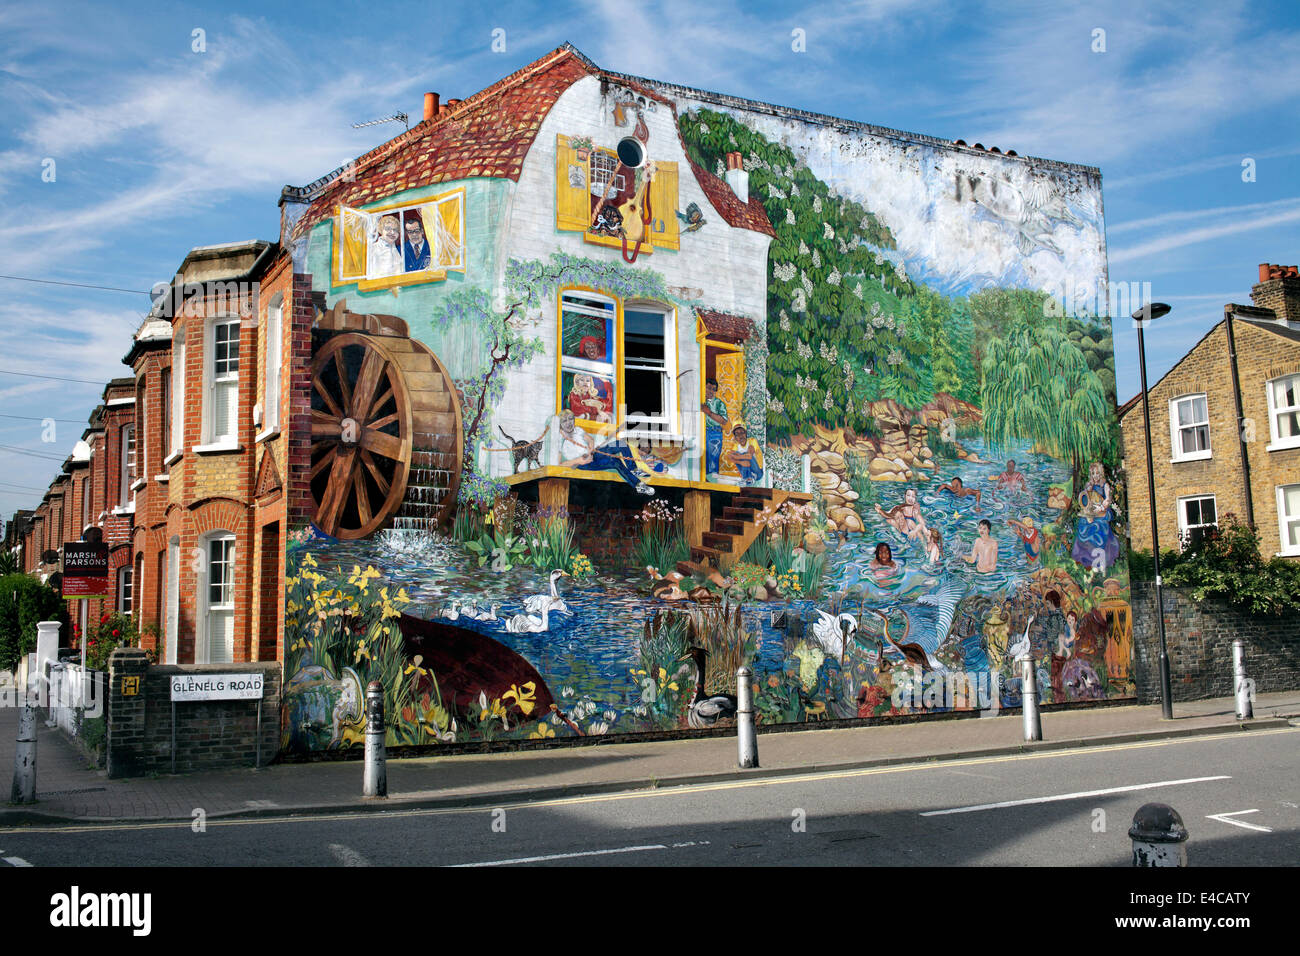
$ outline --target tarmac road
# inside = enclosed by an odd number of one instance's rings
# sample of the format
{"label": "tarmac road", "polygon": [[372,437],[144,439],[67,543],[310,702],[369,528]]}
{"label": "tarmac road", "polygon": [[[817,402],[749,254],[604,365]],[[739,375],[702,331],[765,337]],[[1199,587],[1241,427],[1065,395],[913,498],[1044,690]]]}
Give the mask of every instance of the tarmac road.
{"label": "tarmac road", "polygon": [[1188,860],[1191,866],[1300,865],[1300,729],[1289,728],[1230,735],[1159,740],[1082,749],[606,794],[490,808],[408,810],[207,821],[203,833],[186,824],[113,824],[0,829],[0,870],[7,866],[146,866],[585,865],[616,866],[800,865],[994,865],[1129,866],[1131,845],[1126,832],[1135,810],[1145,802],[1166,802],[1179,811],[1189,831]]}

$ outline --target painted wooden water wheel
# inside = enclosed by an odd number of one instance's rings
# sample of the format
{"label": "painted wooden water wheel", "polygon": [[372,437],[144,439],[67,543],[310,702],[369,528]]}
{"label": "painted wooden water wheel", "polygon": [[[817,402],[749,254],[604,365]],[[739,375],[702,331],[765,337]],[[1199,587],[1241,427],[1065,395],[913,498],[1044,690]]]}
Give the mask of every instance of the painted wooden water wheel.
{"label": "painted wooden water wheel", "polygon": [[337,330],[316,347],[312,365],[311,457],[310,478],[317,528],[344,541],[363,538],[392,526],[430,530],[450,520],[459,484],[463,440],[459,402],[453,382],[437,356],[423,344],[408,338],[406,324],[395,317],[347,313],[342,302],[316,324],[318,329]]}

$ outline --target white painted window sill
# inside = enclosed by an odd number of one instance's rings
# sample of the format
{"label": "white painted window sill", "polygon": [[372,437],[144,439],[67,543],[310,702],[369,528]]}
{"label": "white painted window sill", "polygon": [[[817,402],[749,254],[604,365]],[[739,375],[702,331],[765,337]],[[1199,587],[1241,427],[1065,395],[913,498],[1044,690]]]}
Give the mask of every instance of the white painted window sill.
{"label": "white painted window sill", "polygon": [[169,475],[167,474],[154,475],[154,480],[156,483],[163,484],[167,483],[169,480]]}
{"label": "white painted window sill", "polygon": [[242,452],[243,446],[236,442],[221,442],[209,444],[193,446],[192,451],[197,454],[202,455]]}
{"label": "white painted window sill", "polygon": [[255,439],[255,443],[261,443],[265,441],[279,436],[280,430],[278,426],[275,426],[264,431],[256,435]]}
{"label": "white painted window sill", "polygon": [[144,488],[147,483],[146,479],[142,477],[133,482],[130,486],[130,490],[134,492]]}
{"label": "white painted window sill", "polygon": [[1300,442],[1278,443],[1274,442],[1266,446],[1265,450],[1269,452],[1287,450],[1293,450],[1300,449]]}
{"label": "white painted window sill", "polygon": [[170,466],[183,458],[183,450],[175,450],[162,461],[165,466]]}
{"label": "white painted window sill", "polygon": [[128,506],[120,506],[112,509],[112,515],[131,515],[135,513],[135,504],[133,500]]}
{"label": "white painted window sill", "polygon": [[1200,453],[1177,458],[1171,458],[1169,463],[1173,464],[1197,461],[1204,461],[1213,459],[1212,453]]}

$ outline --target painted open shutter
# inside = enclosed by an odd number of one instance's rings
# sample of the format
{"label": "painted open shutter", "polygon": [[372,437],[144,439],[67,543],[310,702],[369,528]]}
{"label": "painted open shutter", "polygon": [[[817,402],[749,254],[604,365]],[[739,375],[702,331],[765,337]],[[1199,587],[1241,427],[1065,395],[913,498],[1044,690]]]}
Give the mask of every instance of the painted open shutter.
{"label": "painted open shutter", "polygon": [[438,268],[465,269],[464,248],[463,203],[464,193],[459,192],[452,196],[438,201],[436,215]]}
{"label": "painted open shutter", "polygon": [[723,431],[724,438],[722,448],[720,474],[726,477],[739,478],[739,470],[729,457],[729,453],[736,450],[737,444],[731,433],[732,424],[742,420],[742,411],[745,381],[745,374],[743,353],[739,352],[718,353],[715,362],[715,378],[718,383],[718,395],[726,405],[729,424]]}
{"label": "painted open shutter", "polygon": [[[591,210],[588,182],[587,162],[578,160],[576,151],[570,144],[569,138],[563,135],[557,135],[556,150],[556,229],[570,231],[585,231],[589,225]],[[574,179],[581,178],[581,185],[574,187],[570,178],[571,168],[579,170]]]}
{"label": "painted open shutter", "polygon": [[336,278],[339,283],[366,279],[367,252],[368,215],[362,211],[341,205],[337,222],[339,234],[336,238]]}
{"label": "painted open shutter", "polygon": [[657,173],[651,184],[650,191],[652,221],[650,236],[653,245],[674,250],[679,249],[679,223],[676,213],[678,205],[678,164],[674,162],[656,162]]}

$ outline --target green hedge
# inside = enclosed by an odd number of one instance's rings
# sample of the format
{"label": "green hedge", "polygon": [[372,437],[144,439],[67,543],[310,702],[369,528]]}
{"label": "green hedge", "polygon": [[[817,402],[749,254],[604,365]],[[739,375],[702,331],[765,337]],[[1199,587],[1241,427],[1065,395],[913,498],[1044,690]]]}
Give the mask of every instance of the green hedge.
{"label": "green hedge", "polygon": [[35,650],[37,639],[37,623],[46,620],[58,620],[63,626],[63,635],[70,635],[67,606],[57,591],[32,576],[25,574],[11,574],[0,577],[0,669],[11,670],[23,656]]}

